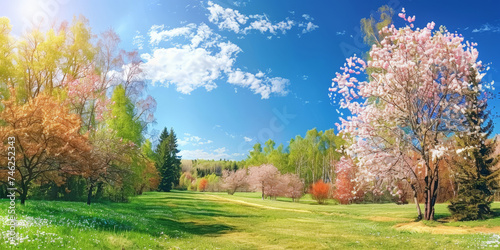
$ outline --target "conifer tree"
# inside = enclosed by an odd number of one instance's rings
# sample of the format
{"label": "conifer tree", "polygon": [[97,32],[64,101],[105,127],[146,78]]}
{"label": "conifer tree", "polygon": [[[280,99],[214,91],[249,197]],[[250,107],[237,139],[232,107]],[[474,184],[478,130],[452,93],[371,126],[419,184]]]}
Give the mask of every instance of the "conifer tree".
{"label": "conifer tree", "polygon": [[156,167],[160,175],[160,183],[158,189],[161,191],[169,192],[175,184],[179,182],[180,175],[181,169],[181,159],[176,155],[180,152],[177,148],[177,139],[175,133],[172,128],[169,133],[165,127],[160,136],[160,140],[158,145],[156,149]]}
{"label": "conifer tree", "polygon": [[457,139],[458,148],[457,173],[457,180],[459,188],[457,196],[448,207],[454,218],[458,220],[471,220],[484,219],[486,215],[491,213],[490,206],[493,196],[493,190],[498,188],[495,178],[498,174],[498,171],[493,171],[493,166],[497,163],[497,159],[491,155],[494,151],[496,142],[487,143],[487,139],[493,131],[493,123],[489,116],[487,109],[486,98],[481,98],[481,84],[478,80],[476,70],[471,70],[472,85],[466,99],[469,108],[466,111],[465,115],[467,119],[466,124],[468,130],[458,134]]}

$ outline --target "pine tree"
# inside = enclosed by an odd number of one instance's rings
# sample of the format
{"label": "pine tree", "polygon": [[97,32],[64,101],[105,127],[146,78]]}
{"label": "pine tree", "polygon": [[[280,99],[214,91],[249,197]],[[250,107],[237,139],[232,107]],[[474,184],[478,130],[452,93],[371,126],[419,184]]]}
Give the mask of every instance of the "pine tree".
{"label": "pine tree", "polygon": [[160,140],[156,150],[157,159],[156,160],[156,167],[160,175],[161,180],[158,189],[161,191],[169,192],[175,184],[179,182],[180,175],[181,169],[181,159],[176,155],[180,152],[177,148],[177,141],[176,136],[172,128],[169,133],[165,127],[160,136]]}
{"label": "pine tree", "polygon": [[469,128],[462,133],[458,134],[457,143],[460,148],[457,162],[458,171],[457,180],[459,187],[458,194],[448,207],[454,218],[458,220],[471,220],[484,219],[486,215],[491,213],[490,206],[493,196],[493,190],[498,188],[495,178],[498,174],[498,171],[493,171],[493,166],[497,163],[497,159],[491,155],[494,151],[496,142],[487,143],[487,139],[493,131],[493,123],[489,116],[487,109],[486,98],[481,99],[480,86],[480,82],[476,80],[477,72],[476,70],[471,69],[471,73],[472,85],[466,99],[469,108],[465,114],[467,120],[465,125]]}

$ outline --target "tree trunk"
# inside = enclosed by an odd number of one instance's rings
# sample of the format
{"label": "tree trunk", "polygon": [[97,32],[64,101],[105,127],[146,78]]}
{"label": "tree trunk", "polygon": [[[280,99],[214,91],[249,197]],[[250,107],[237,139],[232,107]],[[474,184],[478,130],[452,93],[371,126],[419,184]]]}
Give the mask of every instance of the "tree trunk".
{"label": "tree trunk", "polygon": [[438,181],[438,177],[437,172],[436,170],[436,175],[432,178],[429,179],[429,176],[425,178],[426,184],[426,189],[424,193],[425,201],[425,210],[424,219],[427,220],[434,220],[434,213],[435,215],[434,207],[437,197]]}
{"label": "tree trunk", "polygon": [[416,188],[413,184],[410,184],[411,187],[413,191],[414,197],[414,201],[416,205],[417,211],[417,215],[418,215],[417,219],[420,220],[422,219],[422,214],[420,206],[418,202],[418,194]]}
{"label": "tree trunk", "polygon": [[103,184],[102,182],[98,182],[97,184],[96,193],[94,196],[95,199],[97,200],[102,198],[103,194]]}
{"label": "tree trunk", "polygon": [[28,187],[27,185],[22,185],[22,191],[20,195],[21,202],[20,203],[21,205],[25,205],[25,200],[27,199]]}
{"label": "tree trunk", "polygon": [[262,200],[266,199],[265,198],[265,194],[264,196],[265,190],[263,183],[262,185]]}
{"label": "tree trunk", "polygon": [[87,201],[87,205],[90,205],[91,203],[92,192],[94,187],[93,188],[93,184],[92,183],[89,187],[88,192]]}
{"label": "tree trunk", "polygon": [[26,191],[23,190],[23,191],[20,195],[21,202],[20,203],[21,205],[25,205],[25,201],[27,196]]}

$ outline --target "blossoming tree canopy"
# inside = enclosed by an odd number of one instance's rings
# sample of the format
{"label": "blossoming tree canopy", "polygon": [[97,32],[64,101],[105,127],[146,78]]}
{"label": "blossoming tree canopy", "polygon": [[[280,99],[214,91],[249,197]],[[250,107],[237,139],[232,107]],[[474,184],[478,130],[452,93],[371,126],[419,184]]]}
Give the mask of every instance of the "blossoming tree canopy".
{"label": "blossoming tree canopy", "polygon": [[[345,119],[340,118],[342,124],[337,124],[341,133],[351,141],[346,153],[356,158],[360,168],[358,180],[366,182],[377,180],[384,180],[389,189],[395,185],[395,180],[405,179],[416,186],[416,190],[424,193],[425,203],[425,219],[429,220],[433,219],[439,177],[438,164],[444,154],[449,152],[446,141],[452,133],[467,130],[463,123],[466,106],[465,94],[472,86],[471,81],[480,81],[484,75],[481,61],[478,61],[478,52],[474,43],[464,42],[464,37],[441,29],[433,32],[435,25],[433,21],[423,28],[413,28],[414,17],[406,17],[404,10],[398,15],[410,24],[405,27],[397,28],[393,25],[382,28],[379,32],[383,39],[372,46],[366,61],[356,56],[349,58],[333,80],[331,91],[334,98],[340,93],[340,106],[349,110],[352,115]],[[416,166],[411,164],[408,159],[413,151],[420,155]],[[419,178],[415,171],[425,171],[425,179]],[[484,86],[480,84],[474,91],[482,91]],[[361,73],[367,73],[367,79],[359,77]]]}
{"label": "blossoming tree canopy", "polygon": [[[15,137],[15,151],[16,173],[15,177],[20,187],[17,191],[20,195],[22,205],[25,201],[30,187],[38,179],[47,178],[53,180],[59,180],[59,178],[50,175],[56,175],[67,172],[74,172],[76,167],[86,160],[84,155],[90,151],[87,135],[80,135],[81,120],[78,115],[69,113],[69,109],[50,96],[43,93],[24,104],[18,104],[14,98],[1,101],[5,108],[0,114],[0,120],[8,124],[0,127],[0,140],[7,141],[7,137]],[[7,180],[7,169],[1,169],[0,176],[2,180]],[[0,143],[0,151],[7,153],[7,147],[12,146]],[[6,166],[6,155],[2,154],[1,165]],[[16,92],[12,91],[11,96],[15,96]]]}

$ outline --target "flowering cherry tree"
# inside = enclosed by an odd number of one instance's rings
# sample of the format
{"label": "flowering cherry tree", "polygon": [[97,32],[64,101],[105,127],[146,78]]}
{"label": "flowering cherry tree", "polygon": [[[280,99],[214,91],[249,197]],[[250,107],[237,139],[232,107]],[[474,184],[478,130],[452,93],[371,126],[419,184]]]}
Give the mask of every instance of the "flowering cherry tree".
{"label": "flowering cherry tree", "polygon": [[248,170],[249,175],[248,178],[248,183],[252,186],[254,190],[261,190],[262,194],[262,200],[269,196],[274,197],[278,196],[279,192],[278,188],[280,172],[277,168],[270,164],[262,164],[264,165],[251,167]]}
{"label": "flowering cherry tree", "polygon": [[342,204],[348,204],[354,201],[363,199],[364,193],[362,189],[362,185],[359,185],[354,181],[357,169],[357,167],[352,160],[351,158],[342,157],[335,165],[336,176],[334,198],[336,199]]}
{"label": "flowering cherry tree", "polygon": [[248,177],[246,169],[238,169],[240,170],[232,171],[228,170],[224,170],[222,174],[222,186],[221,184],[222,189],[223,189],[227,190],[228,194],[232,195],[239,189],[245,189],[248,185],[247,177]]}
{"label": "flowering cherry tree", "polygon": [[[451,134],[468,129],[463,124],[466,107],[465,94],[470,87],[473,80],[480,81],[484,74],[481,70],[482,66],[474,43],[465,42],[462,36],[441,29],[432,33],[435,26],[433,21],[423,28],[414,28],[412,23],[416,17],[406,17],[404,10],[398,15],[410,24],[405,27],[397,28],[393,25],[380,29],[382,40],[376,42],[371,49],[367,61],[355,56],[347,59],[341,72],[336,74],[330,90],[333,97],[340,93],[340,106],[349,110],[352,115],[345,119],[341,118],[341,124],[336,124],[350,144],[346,151],[350,156],[357,159],[359,168],[358,181],[367,182],[384,181],[388,188],[395,187],[397,180],[406,179],[411,183],[420,182],[422,186],[414,192],[423,192],[425,203],[424,219],[433,220],[439,180],[439,170],[438,165],[444,155],[451,151],[446,141]],[[413,152],[419,156],[415,166],[408,160]],[[367,73],[368,79],[356,77],[362,73]],[[478,85],[478,89],[490,87]],[[416,173],[423,172],[423,176]]]}
{"label": "flowering cherry tree", "polygon": [[278,185],[279,195],[287,197],[292,198],[292,201],[296,202],[303,196],[304,186],[304,180],[300,179],[298,175],[294,174],[284,174],[279,177],[279,181]]}

